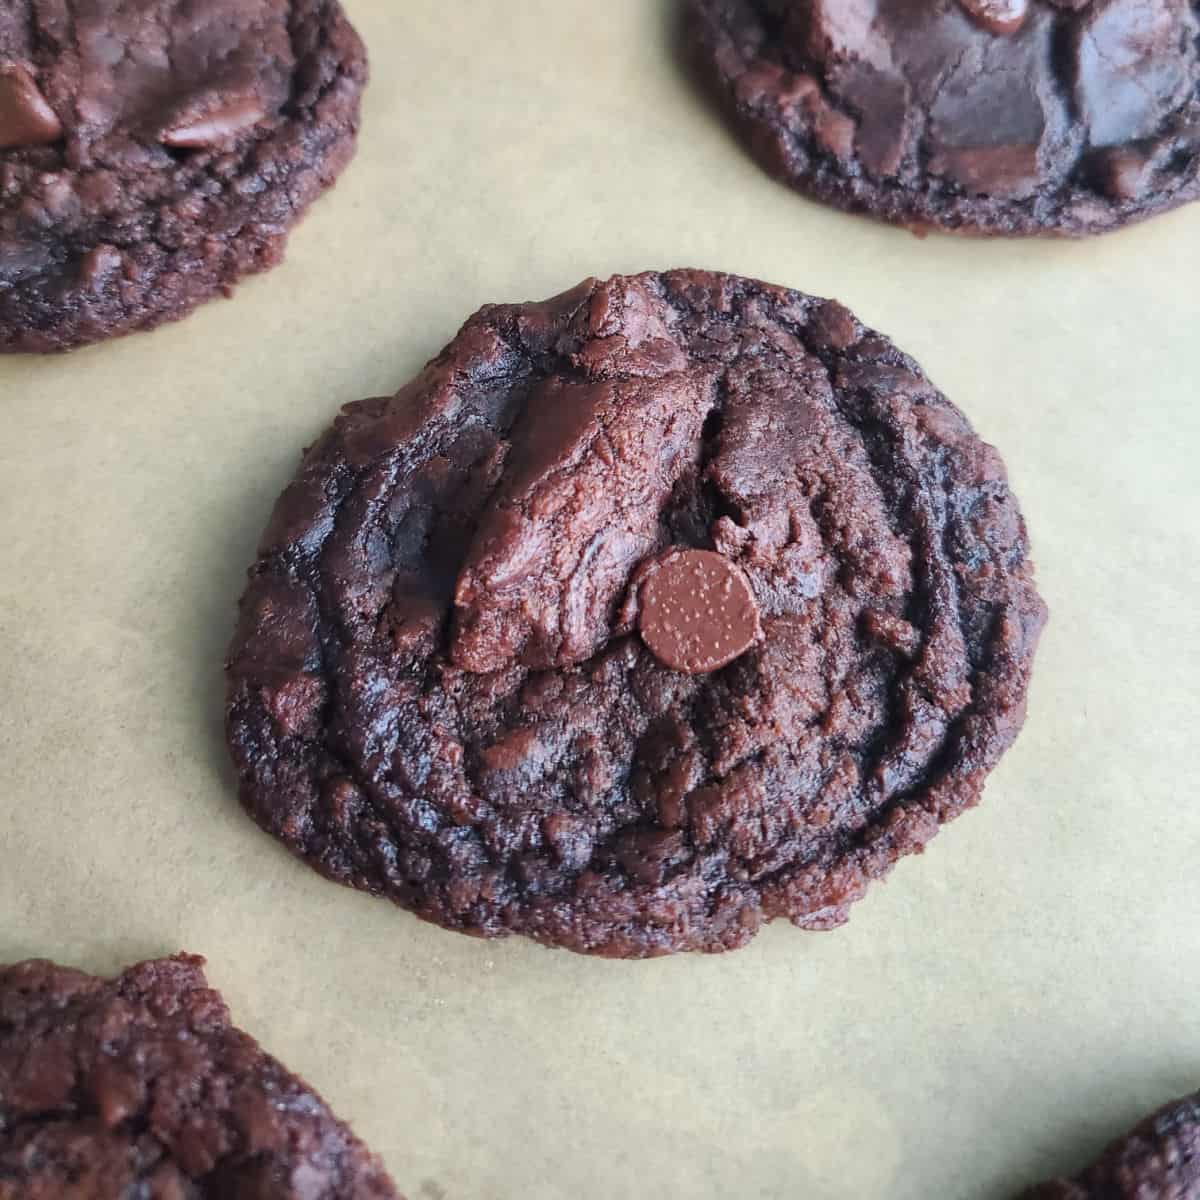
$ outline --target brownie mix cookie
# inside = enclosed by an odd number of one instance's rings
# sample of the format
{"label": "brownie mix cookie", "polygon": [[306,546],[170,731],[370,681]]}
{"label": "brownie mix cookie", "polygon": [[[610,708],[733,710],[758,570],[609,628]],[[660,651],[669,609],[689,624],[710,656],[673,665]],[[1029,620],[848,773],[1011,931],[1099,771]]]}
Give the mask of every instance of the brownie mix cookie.
{"label": "brownie mix cookie", "polygon": [[1052,1180],[1024,1193],[1021,1200],[1200,1200],[1200,1092],[1163,1107],[1109,1147],[1094,1165],[1074,1178]]}
{"label": "brownie mix cookie", "polygon": [[381,1165],[311,1088],[262,1051],[252,1038],[232,1027],[222,997],[206,986],[200,957],[181,956],[132,967],[115,980],[104,980],[38,960],[0,968],[0,1200],[399,1200]]}
{"label": "brownie mix cookie", "polygon": [[319,193],[331,185],[353,152],[366,65],[364,49],[336,0],[17,0],[0,6],[0,351],[53,351],[139,330],[182,316],[199,303],[230,289],[240,277],[278,263],[290,228]]}
{"label": "brownie mix cookie", "polygon": [[837,304],[737,277],[681,271],[586,283],[547,303],[484,307],[415,381],[394,396],[351,404],[310,451],[277,506],[250,577],[228,663],[228,735],[247,809],[262,826],[328,877],[384,896],[444,926],[487,936],[516,932],[571,949],[623,957],[738,947],[776,915],[813,929],[838,925],[866,885],[978,798],[986,775],[1016,735],[1044,609],[1035,591],[1024,526],[999,457],[905,355]]}
{"label": "brownie mix cookie", "polygon": [[1195,0],[689,0],[690,27],[701,69],[714,80],[752,151],[769,172],[826,203],[907,225],[994,234],[1097,234],[1200,196],[1200,27]]}

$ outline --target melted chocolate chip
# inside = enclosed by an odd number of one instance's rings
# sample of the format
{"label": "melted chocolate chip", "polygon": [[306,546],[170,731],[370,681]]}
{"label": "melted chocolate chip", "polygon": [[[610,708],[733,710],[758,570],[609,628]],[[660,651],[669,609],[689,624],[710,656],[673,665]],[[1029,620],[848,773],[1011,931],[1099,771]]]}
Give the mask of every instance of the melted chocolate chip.
{"label": "melted chocolate chip", "polygon": [[639,630],[644,643],[664,665],[690,675],[703,674],[724,667],[748,651],[761,634],[757,604],[744,574],[729,560],[716,553],[700,550],[674,551],[656,564],[641,588]]}

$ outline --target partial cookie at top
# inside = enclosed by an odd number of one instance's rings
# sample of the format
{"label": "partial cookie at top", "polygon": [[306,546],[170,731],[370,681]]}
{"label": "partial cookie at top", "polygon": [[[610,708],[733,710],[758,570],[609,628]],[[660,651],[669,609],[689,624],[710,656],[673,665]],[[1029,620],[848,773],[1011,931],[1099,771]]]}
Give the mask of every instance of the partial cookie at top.
{"label": "partial cookie at top", "polygon": [[336,0],[147,0],[17,0],[0,8],[0,351],[56,351],[154,326],[232,288],[241,277],[280,262],[287,234],[313,200],[334,181],[353,153],[366,70],[365,50]]}
{"label": "partial cookie at top", "polygon": [[1000,460],[911,360],[837,304],[734,276],[682,271],[593,281],[545,303],[485,307],[419,377],[394,396],[350,404],[310,451],[276,508],[250,576],[228,662],[228,736],[245,806],[263,827],[328,877],[380,895],[450,928],[490,936],[515,932],[575,950],[622,956],[740,947],[764,921],[782,915],[809,929],[837,925],[867,885],[979,797],[985,776],[1016,735],[1044,610],[1035,590],[1024,525]]}
{"label": "partial cookie at top", "polygon": [[232,1027],[224,1000],[206,985],[200,958],[183,955],[137,965],[108,981],[38,959],[0,968],[0,1200],[401,1200],[379,1162],[308,1086],[270,1057],[248,1035]]}
{"label": "partial cookie at top", "polygon": [[826,203],[906,225],[991,234],[1088,234],[1107,231],[1200,197],[1200,25],[1194,0],[826,0],[688,0],[690,31],[702,69],[716,84],[753,153],[772,174]]}
{"label": "partial cookie at top", "polygon": [[1020,1200],[1197,1200],[1200,1196],[1200,1093],[1196,1093],[1164,1106],[1109,1146],[1095,1164],[1074,1177],[1051,1180],[1023,1193]]}

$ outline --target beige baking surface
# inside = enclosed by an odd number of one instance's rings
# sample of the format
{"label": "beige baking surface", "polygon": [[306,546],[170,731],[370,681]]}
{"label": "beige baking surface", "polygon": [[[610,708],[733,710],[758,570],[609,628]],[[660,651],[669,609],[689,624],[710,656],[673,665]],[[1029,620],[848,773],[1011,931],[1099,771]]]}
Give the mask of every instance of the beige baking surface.
{"label": "beige baking surface", "polygon": [[[0,361],[0,798],[0,961],[40,954],[99,971],[181,948],[204,953],[239,1022],[317,1086],[383,1156],[410,1200],[512,1200],[517,1197],[1006,1198],[1022,1183],[1083,1159],[1149,1107],[1200,1084],[1200,809],[1194,754],[1200,741],[1200,537],[1200,206],[1091,244],[992,244],[913,236],[815,208],[762,176],[688,90],[671,57],[668,0],[348,0],[374,58],[359,159],[294,237],[287,265],[174,327],[67,357]],[[481,302],[543,298],[593,274],[685,265],[728,269],[840,298],[910,351],[1006,457],[1032,533],[1043,591],[1051,608],[1024,735],[994,777],[983,804],[872,892],[841,931],[814,935],[777,924],[734,955],[625,964],[455,936],[318,878],[257,830],[237,809],[221,736],[221,658],[256,537],[301,451],[343,402],[396,389]]]}

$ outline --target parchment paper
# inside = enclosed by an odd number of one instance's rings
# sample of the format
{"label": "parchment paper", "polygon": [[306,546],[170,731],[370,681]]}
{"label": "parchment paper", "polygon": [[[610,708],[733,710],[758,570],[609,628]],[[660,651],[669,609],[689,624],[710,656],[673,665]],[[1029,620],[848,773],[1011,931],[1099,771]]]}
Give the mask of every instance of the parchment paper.
{"label": "parchment paper", "polygon": [[[818,208],[764,177],[695,94],[675,61],[670,0],[346,0],[373,56],[358,160],[294,235],[287,264],[175,326],[70,356],[0,360],[0,798],[0,962],[38,954],[100,972],[181,948],[204,954],[239,1023],[314,1084],[384,1158],[410,1200],[642,1197],[1003,1199],[1046,1172],[1076,1167],[1151,1107],[1200,1084],[1200,798],[1197,794],[1200,554],[1200,205],[1100,241],[997,243],[913,235]],[[347,400],[395,391],[480,303],[545,298],[591,275],[679,265],[729,270],[838,297],[912,353],[1005,457],[1031,529],[1042,590],[1051,607],[1023,736],[992,779],[983,804],[873,890],[841,931],[814,935],[776,924],[739,953],[628,964],[589,960],[517,940],[489,944],[448,933],[319,878],[255,828],[237,807],[221,734],[221,661],[254,543],[302,451]]]}

